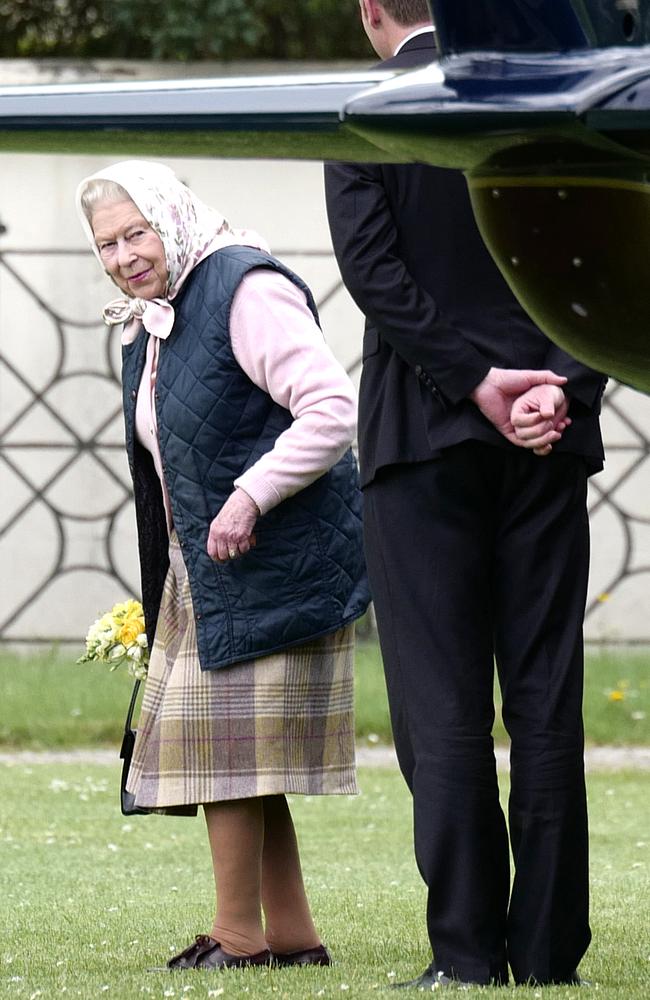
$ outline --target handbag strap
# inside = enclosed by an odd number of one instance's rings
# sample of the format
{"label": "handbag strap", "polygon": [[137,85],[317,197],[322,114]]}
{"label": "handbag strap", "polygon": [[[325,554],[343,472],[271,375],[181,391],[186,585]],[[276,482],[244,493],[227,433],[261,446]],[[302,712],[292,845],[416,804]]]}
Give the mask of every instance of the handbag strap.
{"label": "handbag strap", "polygon": [[129,705],[125,722],[124,732],[128,733],[131,728],[132,718],[134,711],[141,682],[138,678],[135,682]]}

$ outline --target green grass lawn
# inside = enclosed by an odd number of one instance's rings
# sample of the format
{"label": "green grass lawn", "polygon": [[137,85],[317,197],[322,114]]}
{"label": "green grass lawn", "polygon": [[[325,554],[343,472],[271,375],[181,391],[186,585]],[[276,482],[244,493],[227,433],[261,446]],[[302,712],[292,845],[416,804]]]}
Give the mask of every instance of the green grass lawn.
{"label": "green grass lawn", "polygon": [[[123,669],[111,673],[101,664],[74,664],[74,656],[53,652],[27,656],[0,652],[0,745],[35,748],[116,744],[118,740],[133,682]],[[585,689],[585,723],[588,742],[599,744],[650,744],[650,652],[588,653]],[[357,737],[370,742],[390,742],[390,727],[380,655],[376,643],[362,642],[358,644],[356,679]],[[505,734],[499,718],[494,730],[497,740],[505,742]]]}
{"label": "green grass lawn", "polygon": [[[293,808],[301,842],[306,881],[319,928],[336,961],[331,969],[168,974],[149,971],[210,926],[213,904],[212,876],[203,820],[147,816],[124,819],[117,810],[118,767],[74,764],[0,765],[2,794],[0,818],[0,997],[7,1000],[51,1000],[56,997],[106,998],[245,998],[389,997],[386,986],[421,971],[428,962],[423,889],[412,858],[410,800],[400,777],[395,771],[361,770],[361,797],[293,798]],[[599,773],[589,778],[592,850],[592,920],[594,939],[580,971],[593,982],[600,1000],[645,1000],[650,994],[650,951],[647,916],[650,809],[645,775]],[[495,997],[579,999],[576,987],[499,989]]]}

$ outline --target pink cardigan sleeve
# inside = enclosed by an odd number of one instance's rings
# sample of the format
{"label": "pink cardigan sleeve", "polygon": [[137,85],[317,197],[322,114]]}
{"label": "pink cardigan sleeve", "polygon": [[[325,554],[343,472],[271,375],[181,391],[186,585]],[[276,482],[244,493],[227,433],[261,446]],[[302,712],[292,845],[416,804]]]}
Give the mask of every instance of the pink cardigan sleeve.
{"label": "pink cardigan sleeve", "polygon": [[293,422],[277,439],[273,448],[234,482],[247,493],[264,513],[317,479],[336,463],[353,441],[356,431],[356,393],[349,378],[326,344],[301,291],[287,277],[266,268],[248,272],[235,294],[230,314],[230,335],[235,358],[248,377],[293,416]]}

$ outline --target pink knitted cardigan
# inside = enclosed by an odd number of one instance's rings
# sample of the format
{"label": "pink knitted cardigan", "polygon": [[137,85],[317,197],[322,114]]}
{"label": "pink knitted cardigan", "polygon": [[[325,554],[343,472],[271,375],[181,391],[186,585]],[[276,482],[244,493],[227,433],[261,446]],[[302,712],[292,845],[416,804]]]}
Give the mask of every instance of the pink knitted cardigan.
{"label": "pink knitted cardigan", "polygon": [[[250,380],[291,413],[294,422],[277,439],[272,450],[264,455],[234,483],[251,497],[263,514],[322,475],[338,460],[353,441],[356,431],[356,394],[351,381],[327,345],[301,291],[289,280],[277,272],[258,268],[245,276],[234,297],[230,317],[230,335],[235,358]],[[145,364],[136,406],[136,432],[139,440],[151,453],[162,483],[169,528],[172,524],[169,500],[164,483],[153,399],[159,343],[158,337],[150,333]]]}

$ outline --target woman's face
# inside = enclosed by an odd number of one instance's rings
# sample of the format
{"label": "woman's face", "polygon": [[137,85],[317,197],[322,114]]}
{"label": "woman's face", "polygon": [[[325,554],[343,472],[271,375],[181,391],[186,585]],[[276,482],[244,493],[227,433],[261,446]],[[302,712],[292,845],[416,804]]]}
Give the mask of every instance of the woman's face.
{"label": "woman's face", "polygon": [[99,253],[107,272],[127,295],[147,299],[165,296],[168,274],[163,243],[158,235],[144,218],[131,199],[118,202],[108,201],[100,202],[94,209],[91,220],[91,226]]}

